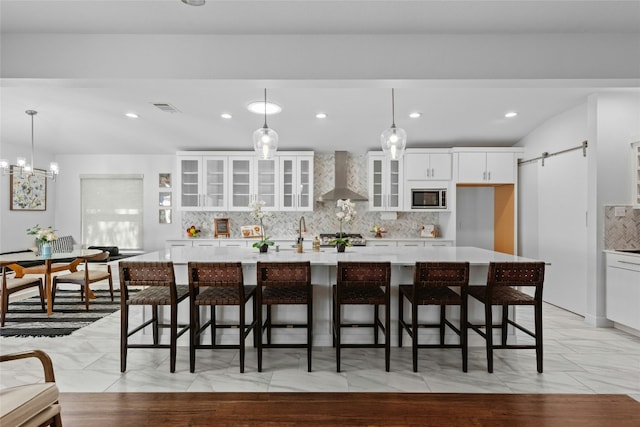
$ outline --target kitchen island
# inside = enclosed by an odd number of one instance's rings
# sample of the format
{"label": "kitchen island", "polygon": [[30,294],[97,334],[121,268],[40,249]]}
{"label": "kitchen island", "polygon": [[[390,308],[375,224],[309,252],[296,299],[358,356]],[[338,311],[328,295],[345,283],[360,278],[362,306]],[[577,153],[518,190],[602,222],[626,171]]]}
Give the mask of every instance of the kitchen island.
{"label": "kitchen island", "polygon": [[[254,248],[220,247],[181,247],[144,254],[129,258],[125,261],[173,261],[178,284],[187,284],[187,263],[191,261],[206,262],[239,262],[243,264],[244,279],[246,284],[256,284],[256,265],[257,261],[270,262],[310,261],[312,268],[312,282],[314,286],[314,346],[332,346],[331,325],[331,285],[335,283],[337,261],[392,262],[391,289],[391,328],[392,346],[397,345],[398,293],[398,284],[411,284],[413,279],[413,267],[417,261],[452,262],[470,262],[470,284],[485,284],[489,262],[532,262],[536,260],[473,247],[348,247],[344,253],[337,253],[336,248],[322,248],[319,253],[308,250],[298,254],[293,248],[281,248],[277,253],[272,246],[267,253],[260,253]],[[302,307],[288,306],[278,308],[274,314],[274,322],[293,323],[304,318]],[[304,331],[294,329],[274,330],[274,342],[304,342]],[[361,329],[345,330],[343,335],[346,342],[363,343],[371,340],[371,329]],[[372,307],[352,306],[344,315],[346,319],[372,318]],[[484,318],[483,306],[473,299],[469,299],[469,320],[478,323]],[[223,321],[227,317],[230,321],[237,318],[237,307],[219,307],[219,316]],[[437,319],[439,311],[438,307],[420,307],[421,318],[430,317]],[[436,340],[438,335],[436,330],[427,329],[422,331],[420,341],[426,343]],[[220,338],[224,344],[235,342],[237,333],[233,331],[225,331]],[[179,308],[179,318],[183,321],[189,321],[188,303],[183,303]],[[447,317],[455,323],[459,320],[458,307],[448,307]],[[449,330],[447,337],[457,343],[458,337]],[[476,334],[470,334],[471,343],[481,342]],[[116,261],[112,263],[114,273],[118,270]],[[201,316],[209,316],[203,311]],[[116,272],[114,279],[118,280]],[[410,309],[405,303],[405,309]]]}

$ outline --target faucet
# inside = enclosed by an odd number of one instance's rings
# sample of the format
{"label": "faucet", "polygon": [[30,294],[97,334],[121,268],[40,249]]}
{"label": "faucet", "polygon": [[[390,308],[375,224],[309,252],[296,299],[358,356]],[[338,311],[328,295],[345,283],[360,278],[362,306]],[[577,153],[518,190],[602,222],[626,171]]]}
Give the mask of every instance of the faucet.
{"label": "faucet", "polygon": [[299,236],[297,240],[297,252],[302,254],[303,250],[303,241],[302,234],[307,232],[304,216],[301,216],[299,222]]}

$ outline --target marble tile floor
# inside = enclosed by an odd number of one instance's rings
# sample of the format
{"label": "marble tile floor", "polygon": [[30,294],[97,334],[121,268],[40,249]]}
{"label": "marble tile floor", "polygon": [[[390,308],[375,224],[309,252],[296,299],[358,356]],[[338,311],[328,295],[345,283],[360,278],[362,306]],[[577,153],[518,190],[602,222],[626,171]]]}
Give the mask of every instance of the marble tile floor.
{"label": "marble tile floor", "polygon": [[[382,349],[343,349],[342,373],[335,373],[335,351],[331,348],[314,348],[312,373],[306,372],[306,351],[302,349],[265,349],[262,374],[256,371],[256,353],[248,341],[245,374],[239,374],[237,350],[197,350],[196,373],[189,373],[189,347],[181,346],[178,350],[177,373],[169,373],[169,352],[165,349],[133,349],[129,351],[127,373],[119,372],[119,311],[65,337],[53,338],[0,337],[0,352],[7,353],[31,349],[43,349],[52,356],[58,385],[62,392],[160,392],[239,391],[278,392],[436,392],[511,393],[604,393],[627,394],[640,402],[640,337],[612,328],[592,328],[584,323],[583,318],[547,304],[544,308],[545,357],[543,374],[537,374],[534,350],[499,350],[495,352],[494,374],[487,373],[484,347],[470,347],[468,374],[462,372],[459,349],[420,349],[419,354],[419,373],[411,372],[411,348],[391,348],[391,373],[384,372],[384,354]],[[11,367],[0,366],[0,388],[40,380],[41,372],[37,362],[22,362]],[[530,321],[523,312],[519,320]],[[516,335],[517,340],[526,339]]]}

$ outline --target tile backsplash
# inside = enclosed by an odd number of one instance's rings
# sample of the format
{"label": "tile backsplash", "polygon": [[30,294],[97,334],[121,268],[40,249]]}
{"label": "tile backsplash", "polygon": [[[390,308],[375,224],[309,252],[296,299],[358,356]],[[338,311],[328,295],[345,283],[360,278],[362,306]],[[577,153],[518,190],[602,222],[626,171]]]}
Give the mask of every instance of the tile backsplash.
{"label": "tile backsplash", "polygon": [[[630,206],[605,206],[605,231],[604,229],[605,238],[604,245],[605,249],[640,249],[640,209],[634,209]],[[616,207],[619,211],[624,210],[624,216],[616,216]]]}
{"label": "tile backsplash", "polygon": [[[368,212],[368,202],[356,202],[357,215],[353,223],[343,225],[343,233],[361,233],[366,238],[375,235],[369,231],[374,224],[382,225],[387,231],[385,238],[418,238],[422,224],[438,224],[439,214],[435,212],[398,212],[396,220],[381,220],[381,212]],[[335,202],[316,203],[313,212],[275,212],[263,222],[268,236],[280,238],[297,237],[300,216],[304,216],[307,229],[306,238],[323,233],[339,232],[339,223],[335,215],[337,211]],[[231,238],[241,238],[240,227],[257,223],[248,212],[187,212],[182,212],[182,230],[194,224],[202,230],[202,237],[213,237],[213,218],[218,217],[229,217]],[[334,184],[334,154],[316,154],[314,158],[314,199],[332,189]],[[367,166],[366,155],[350,155],[348,157],[348,187],[362,195],[367,195]]]}

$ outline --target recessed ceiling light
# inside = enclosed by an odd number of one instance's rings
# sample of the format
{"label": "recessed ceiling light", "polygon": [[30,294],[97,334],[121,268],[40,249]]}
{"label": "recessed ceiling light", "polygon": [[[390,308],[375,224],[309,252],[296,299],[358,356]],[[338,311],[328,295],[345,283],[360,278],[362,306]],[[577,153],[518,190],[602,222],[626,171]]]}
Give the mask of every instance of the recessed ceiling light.
{"label": "recessed ceiling light", "polygon": [[321,119],[323,119],[327,117],[327,114],[323,112],[321,112],[316,114],[316,118]]}
{"label": "recessed ceiling light", "polygon": [[417,118],[421,117],[422,113],[418,112],[413,112],[409,114],[409,117],[412,118]]}
{"label": "recessed ceiling light", "polygon": [[131,112],[127,113],[125,113],[125,115],[126,117],[135,119],[139,118],[139,115],[135,113]]}
{"label": "recessed ceiling light", "polygon": [[193,6],[201,6],[205,4],[206,0],[182,0],[183,3]]}
{"label": "recessed ceiling light", "polygon": [[226,119],[231,119],[232,117],[232,115],[228,113],[222,113],[221,116],[221,118]]}
{"label": "recessed ceiling light", "polygon": [[[254,101],[247,105],[247,109],[251,112],[256,114],[265,115],[265,101]],[[271,102],[266,102],[266,114],[269,115],[280,113],[283,109],[278,105]]]}
{"label": "recessed ceiling light", "polygon": [[512,118],[517,116],[518,114],[517,112],[513,111],[509,112],[508,111],[505,115],[506,118]]}

